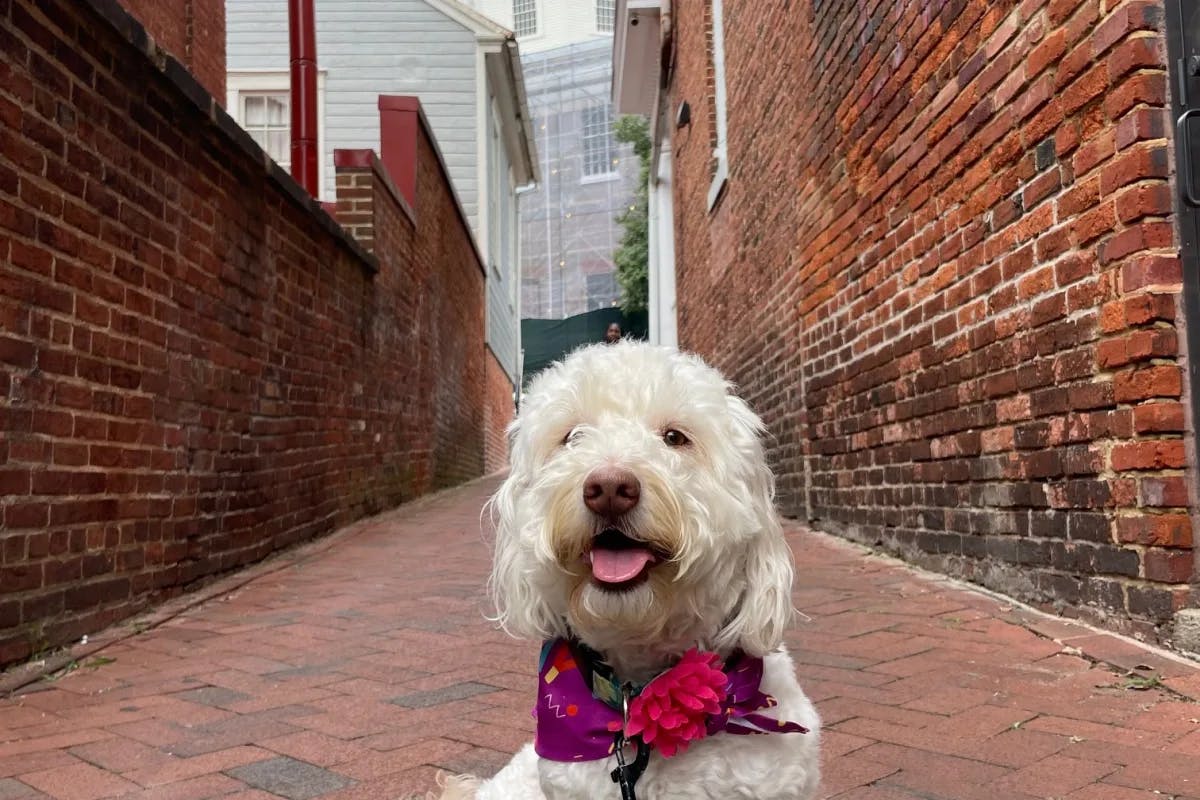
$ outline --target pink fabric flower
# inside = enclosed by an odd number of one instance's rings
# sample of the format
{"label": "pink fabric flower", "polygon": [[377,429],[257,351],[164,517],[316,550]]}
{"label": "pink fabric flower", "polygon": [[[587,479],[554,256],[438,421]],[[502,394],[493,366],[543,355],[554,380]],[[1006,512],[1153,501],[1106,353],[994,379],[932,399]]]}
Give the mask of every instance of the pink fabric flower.
{"label": "pink fabric flower", "polygon": [[720,668],[721,660],[718,654],[698,651],[695,647],[687,652],[675,666],[649,683],[639,695],[630,702],[626,737],[640,734],[646,743],[654,746],[665,758],[686,750],[690,743],[707,735],[707,719],[709,715],[719,713],[727,692],[728,678]]}

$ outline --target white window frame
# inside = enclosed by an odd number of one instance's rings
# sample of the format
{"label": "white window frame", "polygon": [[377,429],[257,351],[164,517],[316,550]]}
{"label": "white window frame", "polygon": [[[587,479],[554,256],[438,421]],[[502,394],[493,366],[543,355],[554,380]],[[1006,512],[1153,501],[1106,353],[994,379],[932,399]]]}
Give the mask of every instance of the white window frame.
{"label": "white window frame", "polygon": [[[285,109],[284,120],[278,124],[272,124],[268,119],[262,126],[253,126],[257,129],[264,130],[268,133],[279,132],[286,134],[290,140],[290,93],[273,91],[257,91],[241,90],[239,94],[239,103],[236,116],[243,128],[253,136],[255,132],[247,123],[248,115],[247,106],[251,100],[266,99],[281,99]],[[268,136],[268,144],[258,143],[284,170],[290,170],[290,141],[288,143],[286,156],[284,153],[272,154]],[[270,105],[264,109],[264,113],[269,113]]]}
{"label": "white window frame", "polygon": [[723,0],[709,0],[711,7],[711,16],[713,29],[712,42],[712,56],[714,75],[714,81],[716,129],[716,146],[713,152],[716,169],[708,192],[707,205],[709,213],[714,209],[726,186],[729,173],[727,144],[726,85],[726,71],[723,26]]}
{"label": "white window frame", "polygon": [[[226,110],[240,125],[244,125],[242,95],[252,95],[290,93],[291,80],[289,71],[265,70],[243,70],[227,72],[227,97]],[[318,73],[317,102],[318,132],[318,199],[331,200],[330,191],[326,185],[328,155],[332,152],[326,137],[325,114],[325,94],[326,72],[321,69]]]}
{"label": "white window frame", "polygon": [[[593,0],[593,7],[596,32],[603,35],[613,35],[615,31],[616,18],[616,0]],[[612,14],[609,19],[608,28],[602,27],[600,23],[600,6],[602,2],[611,2],[612,6]]]}
{"label": "white window frame", "polygon": [[[580,131],[581,163],[580,180],[581,184],[600,183],[615,180],[620,177],[619,168],[619,158],[614,129],[615,119],[611,102],[598,101],[580,109],[581,121]],[[591,174],[587,174],[587,158],[588,154],[586,140],[587,136],[583,116],[587,112],[599,107],[607,106],[608,111],[608,134],[609,154],[607,160],[608,171]]]}
{"label": "white window frame", "polygon": [[513,24],[512,27],[513,33],[521,40],[535,39],[543,34],[545,29],[544,24],[543,8],[541,0],[530,0],[533,9],[534,17],[534,27],[532,32],[520,33],[517,31],[516,8],[516,4],[523,0],[510,0]]}

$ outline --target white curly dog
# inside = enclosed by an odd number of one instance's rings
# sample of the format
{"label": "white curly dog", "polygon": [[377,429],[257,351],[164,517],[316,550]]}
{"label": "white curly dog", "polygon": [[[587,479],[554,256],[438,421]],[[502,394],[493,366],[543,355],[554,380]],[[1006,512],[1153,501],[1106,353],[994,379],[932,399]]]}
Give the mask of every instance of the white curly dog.
{"label": "white curly dog", "polygon": [[[442,799],[515,800],[697,800],[810,800],[819,784],[818,715],[799,685],[781,639],[791,619],[792,559],[773,506],[774,482],[760,443],[763,424],[718,372],[695,356],[631,341],[582,348],[534,379],[511,431],[511,473],[492,501],[497,524],[492,585],[501,624],[514,635],[546,639],[537,688],[537,737],[492,779],[450,778],[443,789]],[[617,750],[625,757],[627,789],[617,784]],[[617,744],[639,713],[641,734]]]}

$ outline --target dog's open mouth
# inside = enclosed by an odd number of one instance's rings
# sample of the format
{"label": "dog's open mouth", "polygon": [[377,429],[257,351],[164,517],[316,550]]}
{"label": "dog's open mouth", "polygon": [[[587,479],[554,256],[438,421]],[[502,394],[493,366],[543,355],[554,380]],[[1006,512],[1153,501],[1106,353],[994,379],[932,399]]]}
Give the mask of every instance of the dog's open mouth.
{"label": "dog's open mouth", "polygon": [[643,543],[636,541],[615,528],[607,528],[595,537],[587,557],[591,565],[593,579],[606,588],[620,589],[632,586],[646,577],[650,567],[659,562],[659,556]]}

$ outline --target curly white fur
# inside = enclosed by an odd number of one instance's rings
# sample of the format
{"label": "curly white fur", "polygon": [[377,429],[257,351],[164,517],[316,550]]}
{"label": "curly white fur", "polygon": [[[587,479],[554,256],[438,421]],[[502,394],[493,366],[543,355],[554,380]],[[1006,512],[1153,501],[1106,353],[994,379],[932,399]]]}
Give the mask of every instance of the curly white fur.
{"label": "curly white fur", "polygon": [[[623,679],[643,682],[669,666],[693,645],[726,655],[737,649],[765,658],[763,688],[780,702],[768,713],[809,727],[811,734],[718,735],[697,742],[685,753],[666,760],[655,753],[637,788],[640,800],[743,798],[747,800],[809,800],[818,788],[818,716],[795,679],[793,664],[782,648],[782,635],[791,618],[792,561],[773,506],[774,483],[760,444],[761,422],[718,373],[695,356],[634,342],[586,347],[535,378],[510,432],[512,471],[492,501],[497,527],[492,589],[501,625],[518,637],[545,638],[572,634],[600,653]],[[581,498],[586,477],[603,465],[632,471],[641,484],[641,499],[624,524],[633,535],[671,556],[637,587],[614,593],[594,584],[583,557],[598,525]],[[566,763],[540,760],[528,745],[493,779],[477,784],[452,782],[441,797],[494,800],[616,800],[621,795],[608,776],[614,765],[605,761]],[[689,444],[669,446],[662,437],[667,428],[684,432]]]}

